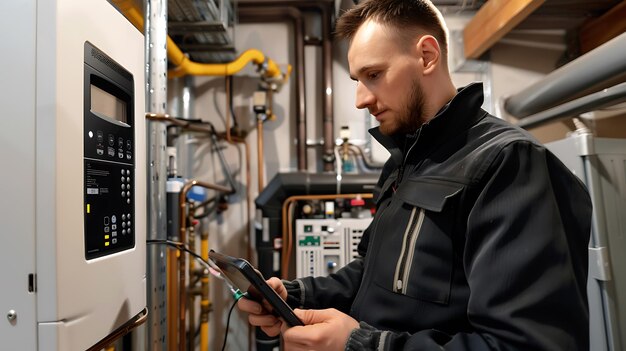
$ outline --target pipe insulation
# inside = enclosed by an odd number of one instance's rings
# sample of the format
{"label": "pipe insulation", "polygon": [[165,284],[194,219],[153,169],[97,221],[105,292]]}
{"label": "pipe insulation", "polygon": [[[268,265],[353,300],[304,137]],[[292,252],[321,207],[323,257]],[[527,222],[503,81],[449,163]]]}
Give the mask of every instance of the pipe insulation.
{"label": "pipe insulation", "polygon": [[615,76],[626,72],[626,33],[624,33],[547,75],[546,77],[505,100],[504,107],[508,113],[520,119],[535,114],[562,103],[578,93],[592,86],[606,81]]}

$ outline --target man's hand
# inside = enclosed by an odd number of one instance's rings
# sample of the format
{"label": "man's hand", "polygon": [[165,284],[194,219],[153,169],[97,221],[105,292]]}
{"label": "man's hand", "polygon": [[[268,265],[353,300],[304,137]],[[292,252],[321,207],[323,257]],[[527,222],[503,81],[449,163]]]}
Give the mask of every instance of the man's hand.
{"label": "man's hand", "polygon": [[[264,298],[261,303],[254,301],[255,298],[260,298],[260,296],[251,296],[251,299],[245,297],[238,300],[237,305],[241,311],[249,313],[249,317],[248,318],[251,325],[260,327],[268,336],[275,336],[279,334],[284,323],[283,321],[271,313],[272,309],[271,305]],[[268,285],[274,289],[283,300],[286,300],[287,296],[287,291],[280,279],[273,277],[267,280]]]}
{"label": "man's hand", "polygon": [[350,316],[335,309],[313,310],[307,310],[295,309],[295,314],[301,319],[305,326],[297,326],[289,328],[286,324],[282,326],[282,330],[284,345],[286,351],[314,350],[325,351],[339,351],[344,350],[347,341],[352,330],[359,327],[358,322]]}

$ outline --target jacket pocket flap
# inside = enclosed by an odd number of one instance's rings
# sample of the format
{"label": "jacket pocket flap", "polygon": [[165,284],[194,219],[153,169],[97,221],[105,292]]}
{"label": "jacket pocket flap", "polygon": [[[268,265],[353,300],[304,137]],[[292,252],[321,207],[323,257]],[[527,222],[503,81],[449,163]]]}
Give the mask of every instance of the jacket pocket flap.
{"label": "jacket pocket flap", "polygon": [[431,211],[437,212],[441,212],[447,200],[462,191],[465,186],[460,183],[436,179],[407,179],[399,188],[396,195],[404,201],[405,203]]}

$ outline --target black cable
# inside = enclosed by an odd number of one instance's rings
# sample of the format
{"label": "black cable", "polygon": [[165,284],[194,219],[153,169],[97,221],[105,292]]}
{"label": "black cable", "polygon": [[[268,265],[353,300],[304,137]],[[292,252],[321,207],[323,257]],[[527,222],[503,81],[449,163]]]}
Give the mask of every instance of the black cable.
{"label": "black cable", "polygon": [[185,246],[183,243],[169,240],[157,239],[150,239],[146,240],[147,245],[148,244],[160,244],[170,246],[187,253],[196,259],[200,261],[205,265],[208,265],[208,262],[206,261],[199,255]]}
{"label": "black cable", "polygon": [[230,319],[232,312],[238,301],[241,296],[238,298],[236,298],[229,311],[226,324],[225,331],[224,341],[221,350],[224,351],[226,347],[228,334],[229,328]]}
{"label": "black cable", "polygon": [[[183,243],[169,240],[159,239],[150,239],[146,240],[146,244],[160,244],[170,246],[187,253],[196,259],[208,265],[208,262],[203,259],[202,257],[185,246]],[[237,303],[239,299],[247,294],[238,292],[239,294],[234,295],[235,300],[229,311],[225,331],[224,342],[222,347],[222,351],[224,351],[226,346],[229,328],[230,318],[233,310]]]}

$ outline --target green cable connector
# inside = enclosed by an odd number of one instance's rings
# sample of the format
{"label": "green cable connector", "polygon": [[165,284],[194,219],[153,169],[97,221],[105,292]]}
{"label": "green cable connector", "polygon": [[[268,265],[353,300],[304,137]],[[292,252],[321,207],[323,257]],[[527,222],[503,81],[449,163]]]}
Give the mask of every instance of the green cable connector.
{"label": "green cable connector", "polygon": [[237,301],[241,298],[247,294],[242,292],[238,289],[234,292],[234,296],[233,294],[235,300]]}

